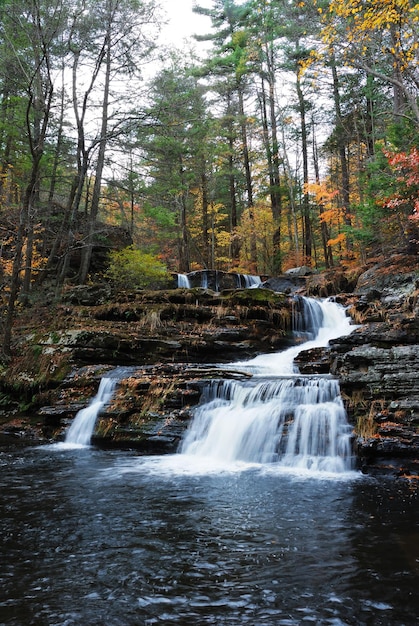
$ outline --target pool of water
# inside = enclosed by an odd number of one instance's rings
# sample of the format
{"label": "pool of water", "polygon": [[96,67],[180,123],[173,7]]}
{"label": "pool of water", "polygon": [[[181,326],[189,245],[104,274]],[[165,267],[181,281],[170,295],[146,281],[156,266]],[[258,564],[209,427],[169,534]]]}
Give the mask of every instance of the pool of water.
{"label": "pool of water", "polygon": [[0,452],[0,624],[80,626],[150,625],[154,624],[264,626],[312,624],[349,625],[414,625],[419,617],[419,560],[418,495],[409,483],[363,477],[353,472],[342,475],[311,475],[280,471],[272,466],[242,465],[207,468],[203,459],[199,465],[185,457],[142,457],[130,452],[45,447]]}

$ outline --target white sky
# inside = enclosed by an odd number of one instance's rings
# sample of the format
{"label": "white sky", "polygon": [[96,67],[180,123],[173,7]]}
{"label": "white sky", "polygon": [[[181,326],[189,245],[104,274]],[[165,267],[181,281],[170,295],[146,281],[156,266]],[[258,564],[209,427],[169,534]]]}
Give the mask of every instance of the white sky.
{"label": "white sky", "polygon": [[200,15],[193,13],[192,8],[194,4],[208,8],[211,8],[213,2],[206,0],[160,0],[160,3],[167,15],[167,19],[171,21],[167,26],[162,29],[162,42],[167,45],[171,44],[180,47],[185,39],[190,37],[195,34],[205,34],[211,31],[211,20],[205,16]]}

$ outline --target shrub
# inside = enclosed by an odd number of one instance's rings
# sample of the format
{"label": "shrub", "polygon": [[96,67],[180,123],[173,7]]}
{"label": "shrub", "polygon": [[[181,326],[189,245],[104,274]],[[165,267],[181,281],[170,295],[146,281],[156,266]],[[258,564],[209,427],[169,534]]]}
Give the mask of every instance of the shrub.
{"label": "shrub", "polygon": [[156,257],[151,254],[145,253],[130,246],[119,251],[111,251],[110,258],[109,267],[107,271],[107,277],[114,283],[117,288],[126,288],[130,289],[139,288],[155,288],[163,286],[168,280],[169,276],[165,265]]}

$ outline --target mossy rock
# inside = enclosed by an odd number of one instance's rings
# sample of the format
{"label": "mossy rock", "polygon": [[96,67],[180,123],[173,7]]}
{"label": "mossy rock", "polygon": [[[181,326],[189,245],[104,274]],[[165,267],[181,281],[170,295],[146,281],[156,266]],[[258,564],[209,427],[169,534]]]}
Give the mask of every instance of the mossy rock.
{"label": "mossy rock", "polygon": [[283,306],[288,301],[288,297],[284,294],[275,292],[267,289],[249,288],[250,289],[234,290],[230,291],[228,290],[221,292],[221,297],[225,303],[225,301],[232,303],[245,304],[249,306],[253,304],[261,305],[262,304],[274,306]]}

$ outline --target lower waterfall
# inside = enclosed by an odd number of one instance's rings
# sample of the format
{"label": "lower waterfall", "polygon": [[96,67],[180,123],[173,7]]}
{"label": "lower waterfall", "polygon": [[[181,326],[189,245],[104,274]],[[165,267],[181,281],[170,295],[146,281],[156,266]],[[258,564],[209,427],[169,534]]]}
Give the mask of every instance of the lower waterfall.
{"label": "lower waterfall", "polygon": [[[338,381],[328,375],[306,376],[300,375],[294,364],[294,358],[300,351],[315,347],[327,346],[330,339],[349,334],[354,329],[343,307],[329,300],[320,302],[304,298],[303,303],[309,315],[305,315],[308,341],[279,353],[261,355],[248,361],[230,364],[253,374],[252,380],[236,381],[212,381],[204,391],[200,405],[195,412],[194,419],[181,445],[180,453],[229,463],[239,462],[263,464],[274,463],[279,466],[313,471],[342,472],[352,470],[353,458],[351,451],[351,430],[340,394]],[[298,333],[304,332],[304,324],[299,324]]]}
{"label": "lower waterfall", "polygon": [[80,410],[75,417],[66,435],[64,444],[83,446],[88,446],[90,443],[96,420],[100,411],[110,400],[117,384],[120,378],[115,377],[103,377],[100,382],[99,388],[97,393],[86,408]]}

